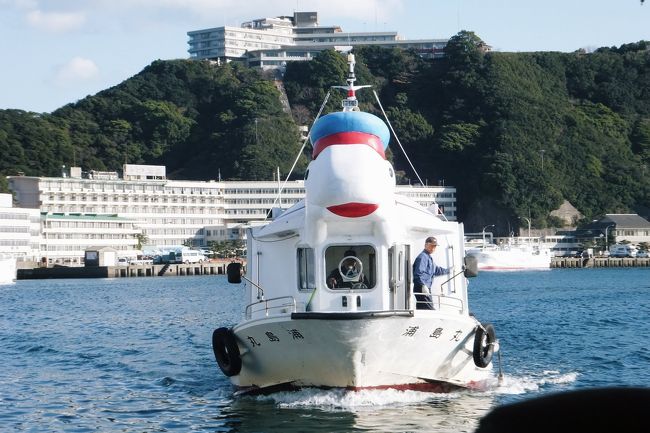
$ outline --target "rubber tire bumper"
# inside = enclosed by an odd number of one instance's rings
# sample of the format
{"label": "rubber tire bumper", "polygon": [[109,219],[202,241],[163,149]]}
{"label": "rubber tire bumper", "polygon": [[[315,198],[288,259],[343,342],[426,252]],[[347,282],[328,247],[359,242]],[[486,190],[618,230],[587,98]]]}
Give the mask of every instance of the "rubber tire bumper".
{"label": "rubber tire bumper", "polygon": [[229,377],[237,375],[240,373],[242,365],[241,355],[234,334],[230,329],[222,327],[215,330],[212,336],[212,344],[215,358],[220,368],[224,374]]}
{"label": "rubber tire bumper", "polygon": [[477,367],[484,368],[488,366],[492,359],[494,351],[494,344],[496,340],[496,334],[493,325],[489,324],[485,324],[477,327],[475,335],[473,353],[474,362]]}

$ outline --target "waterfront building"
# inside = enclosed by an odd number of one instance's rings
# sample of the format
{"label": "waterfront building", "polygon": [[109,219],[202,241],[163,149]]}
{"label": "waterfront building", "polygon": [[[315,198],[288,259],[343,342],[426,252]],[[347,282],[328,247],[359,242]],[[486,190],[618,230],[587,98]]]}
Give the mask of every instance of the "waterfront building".
{"label": "waterfront building", "polygon": [[636,214],[606,214],[605,216],[581,228],[573,230],[558,231],[555,235],[544,236],[543,242],[553,250],[556,256],[574,256],[581,253],[586,247],[593,248],[596,254],[601,254],[617,243],[627,243],[637,246],[645,243],[650,245],[650,222]]}
{"label": "waterfront building", "polygon": [[597,231],[604,236],[606,231],[608,231],[607,237],[612,240],[609,245],[624,242],[628,242],[635,245],[642,243],[650,243],[650,222],[637,214],[607,214],[602,218],[594,222],[586,228]]}
{"label": "waterfront building", "polygon": [[296,12],[291,16],[283,16],[271,18],[262,18],[243,23],[239,27],[227,26],[196,30],[188,32],[190,58],[199,60],[203,59],[221,61],[241,60],[252,66],[267,69],[283,68],[287,62],[311,60],[321,50],[355,46],[377,46],[385,48],[414,49],[424,58],[440,58],[449,39],[436,39],[406,40],[393,31],[357,32],[344,32],[340,26],[319,26],[317,12]]}
{"label": "waterfront building", "polygon": [[571,257],[583,250],[583,244],[574,234],[565,232],[558,232],[554,235],[546,235],[541,238],[541,245],[551,250],[554,256],[559,257]]}
{"label": "waterfront building", "polygon": [[10,256],[15,258],[19,261],[36,261],[39,253],[41,235],[40,224],[40,213],[38,209],[33,209],[17,207],[13,206],[12,194],[3,194],[0,194],[0,256]]}
{"label": "waterfront building", "polygon": [[[167,179],[165,166],[124,164],[122,178],[115,172],[82,171],[79,167],[73,167],[62,177],[9,176],[9,184],[20,206],[42,212],[43,236],[40,248],[42,255],[51,263],[81,263],[85,248],[92,246],[109,246],[116,249],[122,257],[134,257],[144,244],[161,248],[181,245],[206,246],[208,242],[243,239],[247,226],[272,218],[272,209],[287,209],[305,197],[304,180],[283,183],[276,181],[196,181]],[[396,192],[406,195],[426,207],[431,207],[435,201],[449,220],[456,220],[456,189],[448,186],[421,186],[399,185]]]}
{"label": "waterfront building", "polygon": [[70,265],[82,265],[85,252],[90,248],[109,248],[115,250],[119,257],[136,258],[139,253],[138,244],[138,237],[142,232],[135,220],[118,216],[114,214],[92,214],[49,212],[42,212],[41,218],[42,230],[42,240],[40,251],[42,263]]}

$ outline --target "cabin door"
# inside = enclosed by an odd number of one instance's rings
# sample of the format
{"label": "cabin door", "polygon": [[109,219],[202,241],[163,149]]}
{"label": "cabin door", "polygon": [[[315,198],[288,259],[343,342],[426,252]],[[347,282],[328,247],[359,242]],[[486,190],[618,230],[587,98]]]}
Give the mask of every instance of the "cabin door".
{"label": "cabin door", "polygon": [[410,246],[405,244],[395,244],[389,250],[389,258],[390,304],[390,309],[397,310],[409,309],[410,285],[411,276],[410,273]]}

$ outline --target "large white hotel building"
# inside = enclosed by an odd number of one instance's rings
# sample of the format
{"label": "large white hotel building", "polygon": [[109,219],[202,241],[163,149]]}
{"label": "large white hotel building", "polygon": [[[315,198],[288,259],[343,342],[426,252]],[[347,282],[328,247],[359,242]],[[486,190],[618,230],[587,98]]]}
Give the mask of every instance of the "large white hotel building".
{"label": "large white hotel building", "polygon": [[[124,164],[122,178],[115,172],[102,172],[92,171],[82,174],[80,167],[73,167],[62,177],[9,176],[8,180],[18,206],[40,211],[41,230],[40,247],[40,260],[46,259],[48,263],[81,264],[86,248],[107,246],[117,249],[120,256],[131,257],[140,254],[143,244],[161,247],[184,245],[205,246],[208,242],[240,239],[244,236],[246,224],[264,221],[272,208],[288,208],[305,197],[304,181],[288,181],[279,195],[281,183],[277,181],[192,181],[167,179],[165,166],[156,166]],[[449,220],[456,220],[456,189],[448,186],[421,186],[399,185],[397,191],[428,207],[435,203],[441,207]]]}
{"label": "large white hotel building", "polygon": [[264,69],[283,68],[287,62],[309,60],[323,50],[346,46],[377,46],[385,48],[413,49],[426,58],[441,57],[449,39],[435,39],[405,40],[394,31],[368,32],[345,32],[338,26],[319,26],[317,12],[296,12],[291,16],[283,16],[271,18],[262,18],[243,23],[240,27],[224,26],[187,32],[190,58],[223,61],[237,60],[246,62],[249,66],[260,67]]}
{"label": "large white hotel building", "polygon": [[10,256],[23,258],[27,260],[36,260],[41,242],[41,221],[40,214],[38,209],[23,208],[13,206],[11,194],[0,194],[0,257]]}

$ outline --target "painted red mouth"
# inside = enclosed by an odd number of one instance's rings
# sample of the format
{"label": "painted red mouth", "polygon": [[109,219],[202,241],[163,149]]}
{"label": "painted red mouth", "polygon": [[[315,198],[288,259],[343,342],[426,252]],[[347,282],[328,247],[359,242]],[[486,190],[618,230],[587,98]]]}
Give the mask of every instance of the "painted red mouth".
{"label": "painted red mouth", "polygon": [[360,203],[353,202],[344,204],[327,207],[328,210],[337,215],[345,217],[354,218],[366,216],[372,213],[378,208],[378,204],[364,203]]}

